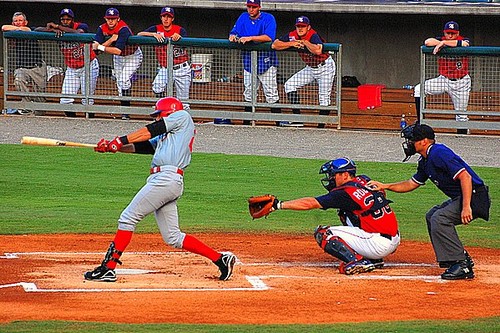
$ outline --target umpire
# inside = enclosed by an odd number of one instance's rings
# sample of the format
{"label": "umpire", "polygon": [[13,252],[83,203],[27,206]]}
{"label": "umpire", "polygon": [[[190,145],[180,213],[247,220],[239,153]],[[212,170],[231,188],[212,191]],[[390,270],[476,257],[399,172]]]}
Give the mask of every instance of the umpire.
{"label": "umpire", "polygon": [[402,137],[406,140],[402,145],[406,156],[405,161],[416,153],[420,154],[416,173],[408,180],[390,184],[384,184],[373,180],[367,184],[377,189],[386,189],[391,191],[403,193],[412,191],[424,184],[429,179],[450,199],[430,209],[426,215],[427,227],[439,266],[447,269],[440,277],[446,280],[473,279],[474,275],[473,269],[474,263],[472,259],[464,248],[458,236],[455,226],[461,224],[467,225],[476,218],[482,218],[488,222],[491,202],[487,187],[482,180],[461,157],[454,153],[449,147],[435,142],[435,133],[430,126],[422,124],[415,124],[402,129]]}

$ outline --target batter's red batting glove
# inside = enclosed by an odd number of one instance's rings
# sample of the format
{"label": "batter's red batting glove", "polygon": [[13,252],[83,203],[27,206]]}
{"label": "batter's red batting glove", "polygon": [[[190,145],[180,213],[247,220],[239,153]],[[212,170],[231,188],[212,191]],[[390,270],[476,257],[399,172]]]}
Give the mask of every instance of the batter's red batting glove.
{"label": "batter's red batting glove", "polygon": [[104,139],[101,139],[97,144],[95,148],[94,146],[94,151],[96,152],[103,153],[108,152],[108,149],[109,141]]}
{"label": "batter's red batting glove", "polygon": [[122,146],[123,148],[124,143],[123,143],[121,138],[117,136],[118,137],[116,137],[108,143],[107,151],[110,152],[115,153],[121,149]]}

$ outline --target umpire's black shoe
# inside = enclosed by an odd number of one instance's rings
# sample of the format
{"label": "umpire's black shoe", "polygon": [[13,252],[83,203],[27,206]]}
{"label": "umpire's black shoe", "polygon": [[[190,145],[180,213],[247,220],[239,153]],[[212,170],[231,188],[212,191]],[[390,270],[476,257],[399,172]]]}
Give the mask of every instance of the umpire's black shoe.
{"label": "umpire's black shoe", "polygon": [[451,280],[470,279],[474,278],[474,273],[472,268],[465,259],[456,263],[445,271],[441,276],[442,279],[447,280]]}
{"label": "umpire's black shoe", "polygon": [[110,269],[103,265],[97,267],[92,271],[88,271],[84,273],[84,277],[87,281],[88,280],[100,282],[115,282],[117,279],[115,271],[112,269]]}
{"label": "umpire's black shoe", "polygon": [[[442,268],[449,268],[455,264],[459,262],[460,261],[443,261],[439,262],[439,267]],[[471,268],[474,267],[475,264],[472,258],[466,250],[464,250],[464,252],[466,259],[465,259],[467,263]]]}
{"label": "umpire's black shoe", "polygon": [[229,279],[231,277],[233,270],[234,265],[236,261],[236,257],[233,253],[229,252],[223,252],[220,258],[216,261],[214,261],[214,264],[218,266],[221,274],[219,278],[221,280],[225,281]]}

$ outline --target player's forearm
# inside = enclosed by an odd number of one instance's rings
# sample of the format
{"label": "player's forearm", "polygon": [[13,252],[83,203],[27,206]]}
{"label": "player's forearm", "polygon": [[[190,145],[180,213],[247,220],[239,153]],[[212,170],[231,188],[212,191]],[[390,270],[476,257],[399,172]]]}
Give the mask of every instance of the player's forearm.
{"label": "player's forearm", "polygon": [[260,35],[258,36],[251,36],[251,40],[254,42],[262,43],[265,42],[270,42],[273,40],[267,35]]}
{"label": "player's forearm", "polygon": [[278,50],[282,50],[290,48],[292,45],[292,43],[288,42],[284,42],[279,40],[275,40],[272,45],[272,49]]}
{"label": "player's forearm", "polygon": [[306,198],[302,198],[288,201],[283,201],[281,205],[281,209],[296,210],[305,210],[316,209],[321,208],[321,206],[317,200],[315,198],[311,197],[304,197]]}
{"label": "player's forearm", "polygon": [[320,44],[314,44],[306,40],[303,40],[303,45],[312,53],[316,55],[320,55],[322,52],[322,45]]}
{"label": "player's forearm", "polygon": [[410,179],[410,180],[403,181],[395,183],[387,184],[382,188],[395,192],[400,193],[410,192],[420,186],[419,184],[414,181]]}
{"label": "player's forearm", "polygon": [[152,137],[150,132],[147,127],[144,127],[134,132],[127,135],[126,136],[127,140],[125,140],[129,143],[134,143],[146,141],[148,140]]}

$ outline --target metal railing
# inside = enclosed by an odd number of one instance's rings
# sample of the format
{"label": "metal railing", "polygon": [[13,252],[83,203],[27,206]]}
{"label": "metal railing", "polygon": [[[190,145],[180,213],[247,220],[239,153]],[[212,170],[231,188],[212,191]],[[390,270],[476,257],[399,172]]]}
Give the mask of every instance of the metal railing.
{"label": "metal railing", "polygon": [[[294,74],[307,66],[295,51],[276,51],[279,59],[277,74],[279,101],[275,103],[266,103],[262,89],[252,84],[251,101],[244,101],[243,67],[241,53],[245,51],[251,51],[252,81],[257,83],[257,51],[271,51],[270,43],[249,46],[232,43],[225,39],[195,38],[183,38],[177,42],[169,40],[162,44],[152,37],[133,36],[129,38],[128,44],[139,46],[143,55],[141,64],[130,78],[132,85],[130,96],[117,90],[117,78],[113,66],[113,56],[108,54],[98,54],[99,74],[95,91],[90,88],[91,44],[95,34],[65,34],[57,39],[53,33],[10,31],[3,34],[4,42],[4,99],[6,108],[48,111],[141,115],[148,115],[160,95],[176,96],[183,87],[177,85],[179,64],[174,64],[174,55],[184,51],[190,60],[180,66],[189,66],[190,81],[188,85],[189,97],[178,98],[190,106],[190,112],[194,118],[222,118],[231,120],[280,121],[335,124],[340,129],[341,103],[341,44],[325,43],[323,50],[329,52],[336,65],[336,72],[330,95],[330,103],[319,105],[317,80],[307,84],[297,90],[301,102],[290,102],[284,90],[284,84]],[[36,41],[47,66],[47,81],[45,87],[33,90],[34,82],[30,82],[30,89],[23,91],[16,86],[15,79],[18,59],[31,50],[21,50],[15,42],[28,40]],[[76,94],[62,94],[62,88],[67,67],[63,54],[64,50],[79,46],[83,49],[84,69],[81,83],[84,89]],[[161,93],[153,92],[153,83],[161,69],[157,53],[160,47],[167,53],[163,70],[168,82]],[[74,105],[60,100],[75,99]],[[281,109],[283,113],[271,113],[271,109]],[[123,102],[130,102],[131,106],[122,106]],[[300,114],[293,114],[294,109],[301,110]]]}

